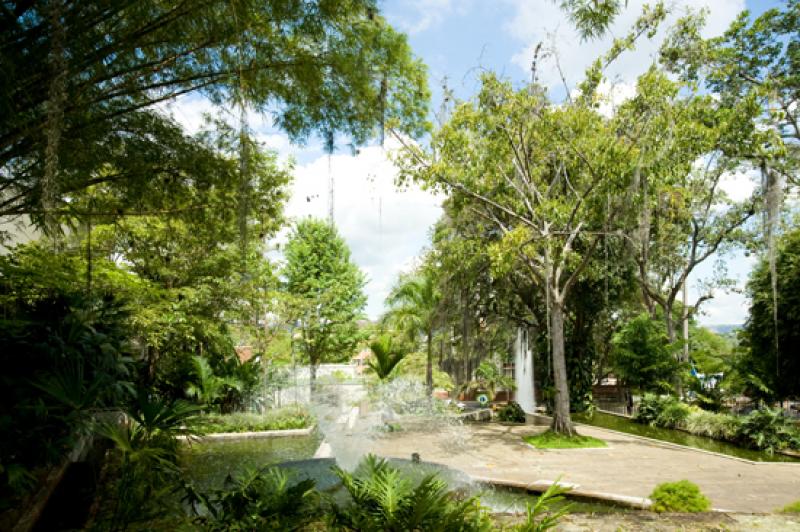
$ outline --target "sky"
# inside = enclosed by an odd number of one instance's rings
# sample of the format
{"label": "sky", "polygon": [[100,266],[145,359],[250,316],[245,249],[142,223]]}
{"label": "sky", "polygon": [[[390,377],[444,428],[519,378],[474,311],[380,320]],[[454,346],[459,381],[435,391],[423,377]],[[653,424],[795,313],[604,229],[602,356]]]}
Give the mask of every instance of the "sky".
{"label": "sky", "polygon": [[[546,49],[555,51],[538,66],[538,80],[551,88],[551,93],[556,99],[578,84],[587,65],[609,46],[612,36],[622,36],[640,13],[644,0],[630,0],[606,38],[582,43],[570,23],[553,0],[377,0],[384,15],[395,28],[406,33],[413,52],[428,65],[432,112],[440,107],[444,83],[461,99],[467,99],[477,91],[480,72],[490,69],[520,84],[529,79],[532,51],[540,41]],[[344,146],[329,157],[315,141],[303,146],[294,145],[263,116],[251,115],[247,123],[265,145],[277,151],[282,160],[295,164],[291,196],[285,214],[294,221],[308,216],[327,217],[329,210],[329,180],[334,179],[334,221],[348,244],[354,261],[367,276],[367,315],[374,319],[382,313],[384,301],[399,273],[413,268],[429,241],[431,225],[441,216],[441,198],[413,186],[400,190],[394,184],[396,172],[387,154],[398,147],[391,141],[362,147],[356,155]],[[666,25],[690,9],[708,9],[706,36],[720,34],[744,8],[756,15],[778,2],[759,0],[671,0],[672,12]],[[610,105],[632,94],[636,78],[652,64],[664,31],[650,41],[642,41],[634,52],[627,53],[607,73]],[[705,325],[743,323],[747,313],[747,301],[741,293],[716,291],[714,299],[704,304],[698,321]],[[190,133],[201,127],[204,113],[225,114],[198,95],[189,95],[165,107]],[[720,258],[740,291],[755,259],[738,254]],[[724,187],[734,197],[744,197],[753,186],[751,176],[742,175],[728,181]],[[711,260],[690,281],[690,300],[696,295],[698,283],[713,273]],[[272,244],[277,247],[286,240],[287,231],[283,231]],[[569,88],[564,87],[556,65],[560,65]]]}

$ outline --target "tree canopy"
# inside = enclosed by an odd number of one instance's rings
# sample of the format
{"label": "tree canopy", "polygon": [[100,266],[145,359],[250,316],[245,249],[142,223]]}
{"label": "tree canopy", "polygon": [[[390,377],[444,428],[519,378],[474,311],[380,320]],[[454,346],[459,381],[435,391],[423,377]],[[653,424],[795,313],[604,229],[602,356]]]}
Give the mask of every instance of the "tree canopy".
{"label": "tree canopy", "polygon": [[180,176],[192,167],[183,138],[153,105],[190,93],[202,94],[225,106],[237,105],[273,116],[275,124],[293,139],[303,141],[315,132],[329,140],[339,134],[358,144],[375,135],[383,125],[393,125],[415,136],[424,131],[427,94],[424,65],[413,57],[404,35],[395,32],[381,17],[373,0],[335,0],[260,2],[250,0],[166,3],[154,1],[58,2],[33,1],[4,5],[0,13],[3,34],[0,60],[4,74],[0,84],[0,214],[29,214],[39,221],[43,211],[60,212],[75,194],[100,181],[140,192],[157,177]]}
{"label": "tree canopy", "polygon": [[290,305],[291,318],[296,321],[301,336],[300,351],[312,368],[312,381],[315,377],[316,368],[320,363],[349,360],[361,338],[358,322],[367,301],[363,289],[365,282],[364,275],[351,260],[349,248],[334,226],[324,220],[306,219],[297,223],[284,250],[285,265],[282,271],[286,291],[292,298]]}

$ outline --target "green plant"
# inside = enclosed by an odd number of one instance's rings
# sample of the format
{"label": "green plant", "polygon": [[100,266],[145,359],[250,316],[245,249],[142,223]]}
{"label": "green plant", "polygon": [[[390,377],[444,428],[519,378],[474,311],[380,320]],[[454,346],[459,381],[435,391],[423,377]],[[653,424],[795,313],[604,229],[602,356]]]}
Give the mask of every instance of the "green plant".
{"label": "green plant", "polygon": [[127,419],[119,423],[105,422],[97,427],[98,434],[109,439],[114,445],[110,463],[112,481],[101,492],[97,526],[105,530],[123,530],[133,523],[149,521],[178,511],[174,494],[181,486],[181,473],[177,465],[178,453],[178,436],[192,436],[199,408],[184,402],[170,402],[149,396],[141,391],[125,413]]}
{"label": "green plant", "polygon": [[383,460],[369,454],[353,474],[336,467],[334,471],[341,480],[351,499],[351,504],[333,509],[333,524],[346,530],[375,530],[404,532],[412,530],[461,531],[476,531],[491,530],[491,525],[487,511],[481,507],[477,498],[462,499],[456,494],[448,491],[446,483],[432,474],[425,477],[415,486],[396,469]]}
{"label": "green plant", "polygon": [[228,477],[223,488],[213,491],[209,494],[200,493],[190,485],[185,486],[186,495],[183,501],[189,504],[195,516],[194,522],[204,530],[217,531],[242,530],[298,530],[319,519],[322,513],[320,493],[315,489],[315,480],[305,479],[293,484],[285,471],[279,468],[267,468],[246,472],[236,477]]}
{"label": "green plant", "polygon": [[682,480],[677,482],[665,483],[659,484],[650,495],[650,499],[653,501],[652,510],[658,512],[704,512],[710,509],[710,500],[704,496],[697,485],[687,480]]}
{"label": "green plant", "polygon": [[528,503],[526,509],[525,522],[515,527],[515,530],[519,532],[544,532],[557,526],[562,517],[569,513],[571,508],[571,504],[562,505],[555,510],[551,510],[551,507],[560,503],[564,500],[563,494],[569,491],[569,488],[564,488],[559,485],[560,476],[556,481],[549,486],[547,490],[538,497],[533,505]]}
{"label": "green plant", "polygon": [[221,415],[215,414],[202,416],[202,426],[205,433],[242,432],[296,429],[308,428],[313,422],[313,418],[306,408],[291,406],[278,409],[268,410],[262,414],[252,413],[237,413]]}
{"label": "green plant", "polygon": [[740,418],[733,415],[711,412],[699,409],[693,409],[684,422],[684,428],[691,433],[703,436],[730,441],[735,441],[740,429]]}
{"label": "green plant", "polygon": [[504,422],[524,423],[526,419],[525,413],[519,404],[514,401],[512,401],[502,407],[501,407],[497,413],[497,420]]}
{"label": "green plant", "polygon": [[629,386],[637,390],[662,391],[671,389],[670,382],[674,379],[679,367],[673,355],[669,340],[662,324],[652,318],[646,313],[642,313],[625,324],[623,328],[613,336],[612,343],[613,347],[611,362],[616,374]]}
{"label": "green plant", "polygon": [[200,356],[193,356],[192,361],[194,382],[190,382],[186,388],[186,393],[189,397],[193,397],[208,408],[213,407],[214,403],[222,398],[229,388],[236,390],[242,390],[242,385],[241,381],[233,377],[229,376],[222,377],[215,375],[207,359]]}
{"label": "green plant", "polygon": [[640,423],[647,424],[655,424],[658,417],[667,405],[674,403],[677,400],[671,396],[661,396],[651,393],[646,393],[641,397],[634,420]]}
{"label": "green plant", "polygon": [[394,338],[388,335],[382,335],[377,337],[374,341],[370,343],[370,349],[374,355],[374,359],[368,361],[369,366],[381,381],[388,379],[396,367],[405,357],[407,353],[399,343],[395,342]]}
{"label": "green plant", "polygon": [[752,412],[743,419],[740,425],[738,437],[744,445],[764,450],[770,454],[777,450],[785,449],[796,442],[799,434],[790,419],[785,416],[782,410],[778,409],[763,408]]}
{"label": "green plant", "polygon": [[689,406],[677,400],[675,400],[666,404],[663,409],[658,415],[655,421],[656,426],[668,428],[673,428],[682,427],[684,423],[691,411]]}
{"label": "green plant", "polygon": [[793,502],[779,510],[782,513],[793,513],[800,514],[800,500]]}

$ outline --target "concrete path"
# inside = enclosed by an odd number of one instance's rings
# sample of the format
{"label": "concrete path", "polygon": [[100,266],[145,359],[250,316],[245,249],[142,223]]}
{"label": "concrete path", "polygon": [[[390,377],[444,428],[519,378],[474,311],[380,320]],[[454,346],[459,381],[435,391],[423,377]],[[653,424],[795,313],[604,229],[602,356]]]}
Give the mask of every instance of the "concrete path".
{"label": "concrete path", "polygon": [[620,433],[590,426],[580,426],[579,432],[602,439],[608,443],[608,448],[590,449],[541,450],[533,449],[522,440],[522,436],[542,432],[547,428],[530,425],[520,426],[505,426],[497,424],[476,424],[466,426],[456,439],[446,432],[414,430],[387,434],[371,442],[369,451],[385,457],[409,458],[416,451],[424,461],[437,462],[463,471],[473,476],[495,478],[527,483],[551,480],[561,477],[562,482],[577,484],[581,489],[637,497],[647,497],[656,484],[686,479],[696,483],[711,500],[712,507],[739,512],[771,512],[800,498],[800,463],[752,463],[682,447],[667,447]]}

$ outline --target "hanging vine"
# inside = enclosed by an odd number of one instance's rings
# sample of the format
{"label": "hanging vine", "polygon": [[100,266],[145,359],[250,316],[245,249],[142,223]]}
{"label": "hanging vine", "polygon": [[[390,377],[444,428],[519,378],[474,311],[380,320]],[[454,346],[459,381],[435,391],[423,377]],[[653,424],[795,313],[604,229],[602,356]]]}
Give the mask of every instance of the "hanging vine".
{"label": "hanging vine", "polygon": [[44,231],[54,235],[57,231],[57,226],[54,215],[54,211],[57,201],[57,185],[59,169],[59,148],[63,127],[64,106],[66,99],[67,68],[65,54],[64,0],[52,0],[48,5],[48,12],[51,31],[51,43],[48,61],[51,75],[46,106],[46,132],[45,167],[41,182],[41,205],[44,216]]}
{"label": "hanging vine", "polygon": [[241,274],[245,273],[247,269],[249,197],[251,186],[249,143],[249,132],[247,120],[246,91],[246,82],[244,76],[245,50],[245,32],[240,23],[240,18],[237,13],[235,2],[232,6],[234,17],[236,18],[239,35],[238,58],[238,81],[236,98],[239,110],[239,185],[237,203],[237,222],[239,234],[241,259]]}
{"label": "hanging vine", "polygon": [[777,287],[778,279],[776,260],[776,239],[779,228],[780,214],[783,198],[783,185],[781,173],[770,170],[766,161],[762,161],[761,167],[762,179],[762,187],[765,193],[766,201],[766,210],[764,214],[764,230],[767,242],[768,266],[769,267],[772,302],[773,337],[776,360],[776,375],[780,375],[780,344],[778,334],[778,291]]}

